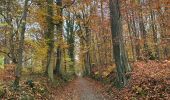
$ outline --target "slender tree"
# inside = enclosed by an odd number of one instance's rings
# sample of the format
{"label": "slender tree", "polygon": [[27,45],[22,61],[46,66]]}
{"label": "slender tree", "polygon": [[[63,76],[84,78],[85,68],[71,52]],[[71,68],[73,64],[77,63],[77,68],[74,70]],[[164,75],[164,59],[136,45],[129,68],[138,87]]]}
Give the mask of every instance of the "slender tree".
{"label": "slender tree", "polygon": [[[61,69],[61,60],[62,54],[61,43],[62,39],[63,27],[63,19],[62,19],[59,21],[60,22],[56,24],[57,34],[57,40],[58,44],[57,49],[57,58],[56,63],[55,74],[57,75],[61,75],[61,71],[60,73]],[[56,0],[56,5],[58,6],[59,10],[57,14],[59,16],[62,18],[63,14],[62,16],[63,9],[62,6],[62,0]]]}
{"label": "slender tree", "polygon": [[16,87],[18,87],[20,78],[21,76],[22,67],[23,57],[24,41],[25,35],[26,25],[26,21],[28,9],[28,1],[30,0],[25,0],[23,13],[21,21],[21,25],[19,33],[20,34],[19,37],[19,45],[18,54],[18,58],[17,62],[18,62],[16,66],[15,74],[15,78],[14,85]]}

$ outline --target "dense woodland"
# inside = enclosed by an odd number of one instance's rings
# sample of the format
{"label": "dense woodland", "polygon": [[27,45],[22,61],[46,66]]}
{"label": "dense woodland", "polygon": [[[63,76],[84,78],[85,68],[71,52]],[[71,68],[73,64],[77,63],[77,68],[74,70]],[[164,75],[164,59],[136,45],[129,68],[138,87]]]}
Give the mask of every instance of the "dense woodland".
{"label": "dense woodland", "polygon": [[170,13],[170,0],[0,0],[0,99],[5,100],[169,100],[170,96]]}

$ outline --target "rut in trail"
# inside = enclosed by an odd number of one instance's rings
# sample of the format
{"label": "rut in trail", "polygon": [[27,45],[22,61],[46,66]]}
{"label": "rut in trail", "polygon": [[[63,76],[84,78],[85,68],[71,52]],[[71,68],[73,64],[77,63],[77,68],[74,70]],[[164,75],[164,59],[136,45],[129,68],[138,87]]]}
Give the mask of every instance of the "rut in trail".
{"label": "rut in trail", "polygon": [[[93,81],[85,78],[79,78],[77,79],[69,84],[69,85],[64,88],[63,91],[59,92],[61,93],[59,94],[55,97],[55,100],[110,100],[112,99],[108,99],[110,98],[108,97],[101,92],[102,88],[103,87],[99,85],[101,84],[97,84],[94,82],[90,82]],[[96,85],[98,85],[98,88],[96,88]]]}

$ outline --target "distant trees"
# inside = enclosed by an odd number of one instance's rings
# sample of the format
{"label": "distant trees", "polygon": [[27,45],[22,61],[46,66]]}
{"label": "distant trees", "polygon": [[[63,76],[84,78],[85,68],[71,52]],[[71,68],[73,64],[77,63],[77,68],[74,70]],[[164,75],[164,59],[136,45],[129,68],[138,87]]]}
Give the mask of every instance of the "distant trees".
{"label": "distant trees", "polygon": [[[158,0],[145,0],[147,1],[138,0],[138,2],[136,2],[132,0],[128,0],[126,1],[122,1],[122,5],[124,5],[124,7],[122,7],[122,10],[123,18],[127,20],[126,21],[129,26],[129,33],[133,33],[131,39],[132,41],[136,41],[133,47],[133,53],[135,58],[136,55],[137,60],[146,60],[151,59],[151,60],[155,59],[159,60],[163,59],[167,59],[168,58],[164,56],[164,51],[167,51],[167,49],[164,49],[164,45],[166,48],[170,48],[166,46],[168,42],[163,42],[166,41],[169,36],[168,37],[168,34],[166,39],[164,38],[164,34],[162,30],[167,30],[168,27],[164,26],[164,28],[160,27],[163,25],[162,23],[166,24],[165,20],[164,16],[161,15],[167,13],[167,11],[162,10],[162,14],[160,14],[160,9],[166,8],[166,7],[169,3],[170,2],[166,0],[162,0],[161,2]],[[164,19],[164,21],[162,20],[160,23],[160,19],[163,19]],[[169,17],[169,14],[168,16],[165,17]],[[169,55],[168,52],[167,55]],[[161,3],[162,5],[159,4]]]}
{"label": "distant trees", "polygon": [[63,22],[65,22],[64,29],[66,32],[64,34],[64,38],[66,39],[68,47],[68,54],[70,59],[72,63],[70,66],[71,70],[74,71],[75,71],[75,60],[76,62],[75,58],[76,54],[75,51],[76,47],[75,49],[76,43],[75,45],[76,39],[75,41],[76,37],[76,32],[78,28],[78,25],[76,25],[76,16],[74,15],[75,11],[74,13],[73,9],[68,9],[70,8],[64,10],[64,14],[63,14],[66,18],[67,19]]}

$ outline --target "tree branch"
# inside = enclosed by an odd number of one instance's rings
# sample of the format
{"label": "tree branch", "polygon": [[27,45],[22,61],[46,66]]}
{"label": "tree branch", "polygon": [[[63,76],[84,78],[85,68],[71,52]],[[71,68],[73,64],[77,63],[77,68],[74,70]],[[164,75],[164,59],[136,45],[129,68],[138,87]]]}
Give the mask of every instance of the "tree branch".
{"label": "tree branch", "polygon": [[67,5],[67,4],[62,7],[62,9],[69,7],[75,3],[75,0],[73,0],[71,4]]}
{"label": "tree branch", "polygon": [[25,62],[31,59],[33,57],[30,57],[28,58],[21,62]]}

